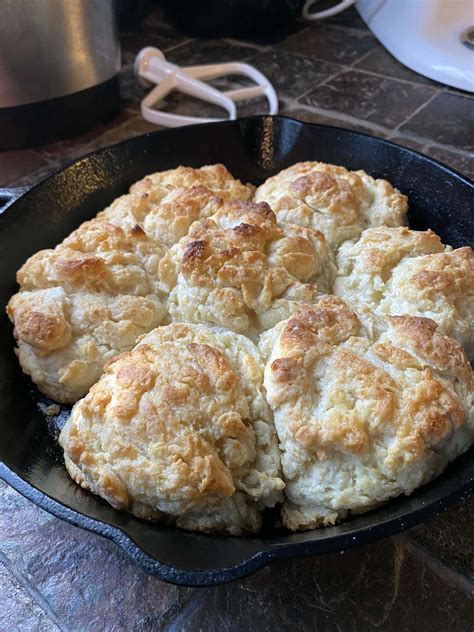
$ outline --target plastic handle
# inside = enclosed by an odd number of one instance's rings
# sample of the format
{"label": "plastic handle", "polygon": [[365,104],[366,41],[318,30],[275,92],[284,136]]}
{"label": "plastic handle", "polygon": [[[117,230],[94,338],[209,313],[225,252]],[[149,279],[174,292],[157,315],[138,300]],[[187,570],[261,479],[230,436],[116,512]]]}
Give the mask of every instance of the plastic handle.
{"label": "plastic handle", "polygon": [[333,7],[319,12],[311,13],[310,10],[314,4],[318,3],[318,0],[306,0],[303,8],[302,15],[305,20],[314,21],[319,20],[333,16],[345,10],[354,4],[356,0],[344,0]]}

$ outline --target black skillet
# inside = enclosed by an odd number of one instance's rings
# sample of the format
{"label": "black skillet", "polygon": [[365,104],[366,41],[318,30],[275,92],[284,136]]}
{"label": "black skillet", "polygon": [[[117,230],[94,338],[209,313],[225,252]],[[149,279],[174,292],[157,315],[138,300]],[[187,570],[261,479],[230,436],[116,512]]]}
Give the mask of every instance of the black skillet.
{"label": "black skillet", "polygon": [[[4,305],[16,290],[15,273],[24,260],[39,249],[54,246],[83,221],[90,218],[145,174],[182,165],[198,166],[222,161],[239,179],[258,183],[295,161],[317,160],[344,165],[350,169],[362,168],[373,176],[386,178],[410,197],[410,226],[419,229],[433,228],[451,246],[474,245],[473,202],[474,184],[447,167],[413,151],[369,136],[338,128],[307,124],[280,117],[261,116],[216,124],[207,124],[148,134],[96,152],[74,163],[13,201],[9,192],[3,191],[4,201],[11,200],[0,217],[0,304]],[[151,524],[114,510],[102,500],[84,491],[72,482],[66,473],[56,441],[58,428],[67,411],[58,417],[46,417],[41,411],[45,402],[20,369],[13,352],[12,329],[5,315],[0,315],[0,477],[38,505],[63,519],[112,539],[121,546],[144,568],[164,580],[178,584],[198,586],[219,584],[246,575],[276,558],[341,550],[395,534],[440,512],[472,491],[474,478],[474,449],[458,459],[436,480],[407,497],[401,497],[380,508],[331,528],[293,534],[268,530],[257,536],[241,538],[209,536]]]}

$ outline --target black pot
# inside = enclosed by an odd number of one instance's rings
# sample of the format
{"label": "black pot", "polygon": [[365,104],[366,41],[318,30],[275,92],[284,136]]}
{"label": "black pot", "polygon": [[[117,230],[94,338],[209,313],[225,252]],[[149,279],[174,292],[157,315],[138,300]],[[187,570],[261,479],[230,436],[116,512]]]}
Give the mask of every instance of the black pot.
{"label": "black pot", "polygon": [[217,37],[244,37],[265,34],[277,31],[291,30],[296,20],[300,16],[303,0],[161,0],[165,15],[165,19],[179,30],[192,36]]}

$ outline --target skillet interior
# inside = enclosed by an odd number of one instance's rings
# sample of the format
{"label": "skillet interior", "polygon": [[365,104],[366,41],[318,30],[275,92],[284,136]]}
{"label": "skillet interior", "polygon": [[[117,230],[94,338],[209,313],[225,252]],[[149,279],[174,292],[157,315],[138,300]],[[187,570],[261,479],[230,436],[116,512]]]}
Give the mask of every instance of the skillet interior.
{"label": "skillet interior", "polygon": [[[433,228],[448,245],[474,245],[474,227],[472,205],[474,185],[461,175],[442,165],[415,152],[366,135],[337,128],[307,124],[280,117],[259,116],[230,122],[181,128],[142,136],[87,156],[37,186],[9,207],[0,217],[0,302],[3,306],[16,290],[15,273],[26,258],[41,248],[53,247],[83,221],[90,218],[147,173],[181,165],[198,166],[218,162],[223,162],[236,177],[257,184],[292,163],[303,160],[319,160],[343,165],[350,169],[362,168],[375,177],[384,177],[410,197],[410,227],[420,229]],[[47,417],[39,410],[46,402],[22,373],[13,352],[12,328],[3,310],[0,316],[0,461],[0,476],[43,508],[77,525],[93,530],[116,541],[145,568],[165,580],[186,585],[211,585],[231,580],[253,571],[275,557],[340,550],[399,532],[444,509],[474,488],[474,449],[455,461],[437,480],[406,498],[399,498],[380,508],[335,527],[295,534],[269,532],[253,537],[240,538],[209,536],[153,525],[116,511],[99,498],[85,492],[72,482],[64,468],[56,440],[60,419]]]}

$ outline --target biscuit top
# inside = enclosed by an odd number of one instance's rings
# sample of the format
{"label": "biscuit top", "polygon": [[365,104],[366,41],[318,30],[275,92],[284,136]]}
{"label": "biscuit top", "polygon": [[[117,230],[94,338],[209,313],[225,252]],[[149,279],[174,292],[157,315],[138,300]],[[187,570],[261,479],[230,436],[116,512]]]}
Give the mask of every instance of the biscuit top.
{"label": "biscuit top", "polygon": [[387,181],[370,177],[363,171],[352,172],[342,167],[318,162],[303,162],[294,165],[270,178],[256,190],[255,201],[267,201],[276,213],[278,220],[316,228],[322,231],[331,246],[336,247],[344,240],[356,237],[363,228],[384,224],[391,226],[403,225],[406,221],[407,198],[391,186]]}
{"label": "biscuit top", "polygon": [[[212,218],[194,224],[186,237],[170,250],[160,264],[160,277],[167,289],[177,288],[172,296],[170,309],[176,311],[176,317],[186,320],[193,317],[203,316],[203,322],[209,322],[203,315],[203,306],[213,303],[212,315],[213,323],[227,326],[236,331],[245,331],[252,316],[251,312],[262,313],[269,309],[274,299],[290,294],[296,300],[312,300],[317,287],[308,284],[320,283],[325,287],[331,284],[334,268],[324,238],[319,231],[286,225],[278,226],[273,212],[267,204],[238,201],[226,203]],[[193,288],[202,290],[194,310],[194,302],[190,314],[182,312],[190,308],[190,302],[196,294]],[[173,301],[176,297],[177,305],[173,308]]]}
{"label": "biscuit top", "polygon": [[406,228],[395,228],[382,227],[365,230],[357,242],[347,242],[341,246],[337,256],[338,272],[334,286],[334,292],[357,307],[366,306],[381,313],[406,314],[432,318],[439,326],[442,332],[451,336],[464,346],[469,356],[474,355],[474,255],[471,248],[465,247],[454,250],[450,247],[443,246],[439,237],[432,231],[413,231]]}
{"label": "biscuit top", "polygon": [[[283,326],[267,365],[265,383],[269,402],[275,413],[280,438],[286,433],[303,449],[323,460],[336,452],[357,455],[385,476],[396,476],[407,464],[424,459],[427,452],[450,438],[453,431],[466,423],[474,424],[472,404],[472,371],[463,350],[454,340],[438,333],[436,324],[429,319],[406,316],[388,316],[383,320],[367,312],[359,316],[341,299],[327,295],[314,306],[302,306]],[[292,472],[298,466],[296,462],[288,465]],[[286,425],[286,430],[282,431],[278,424]]]}
{"label": "biscuit top", "polygon": [[405,257],[407,257],[444,252],[445,248],[439,236],[431,230],[423,231],[413,231],[406,227],[392,228],[383,226],[364,230],[357,242],[346,242],[339,250],[337,258],[338,268],[341,275],[347,275],[353,272],[357,274],[377,274],[383,277]]}
{"label": "biscuit top", "polygon": [[252,195],[254,189],[252,185],[244,184],[239,180],[233,177],[226,167],[221,164],[214,164],[195,169],[190,167],[179,166],[178,168],[151,174],[131,186],[130,193],[153,193],[158,189],[162,188],[167,191],[181,187],[187,188],[195,186],[203,186],[225,200],[236,199],[249,199]]}
{"label": "biscuit top", "polygon": [[208,217],[216,212],[224,201],[232,199],[249,200],[255,188],[251,185],[245,185],[233,177],[223,165],[212,165],[197,169],[182,167],[149,175],[131,186],[129,194],[120,197],[97,216],[101,218],[124,227],[132,227],[136,224],[140,225],[148,236],[169,246],[187,234],[189,228],[194,221]]}
{"label": "biscuit top", "polygon": [[[196,221],[213,215],[223,203],[223,198],[204,186],[200,185],[187,188],[181,187],[173,190],[165,195],[158,204],[154,206],[147,214],[143,222],[143,228],[146,234],[170,246],[186,235],[192,223]],[[148,196],[144,192],[142,196]]]}
{"label": "biscuit top", "polygon": [[412,293],[412,297],[415,301],[417,291],[425,297],[429,296],[434,300],[441,295],[450,300],[461,299],[474,292],[474,251],[469,247],[463,247],[458,249],[420,257],[409,258],[395,269],[388,290],[391,294],[403,284],[405,293]]}
{"label": "biscuit top", "polygon": [[145,295],[157,291],[157,276],[158,264],[165,252],[164,247],[148,238],[140,227],[136,226],[130,229],[124,229],[101,220],[95,219],[83,224],[54,249],[44,250],[38,252],[27,260],[17,273],[17,280],[23,290],[29,290],[60,286],[67,291],[85,290],[119,294]]}
{"label": "biscuit top", "polygon": [[[261,392],[262,367],[256,348],[246,339],[231,333],[198,326],[176,324],[154,330],[145,336],[133,351],[119,355],[109,362],[101,379],[75,407],[61,438],[66,457],[80,469],[81,479],[116,507],[132,509],[137,515],[150,518],[162,511],[178,516],[197,511],[204,516],[238,491],[246,494],[254,507],[260,502],[271,505],[277,500],[283,484],[279,477],[278,453],[267,406]],[[243,526],[236,522],[236,531]]]}

